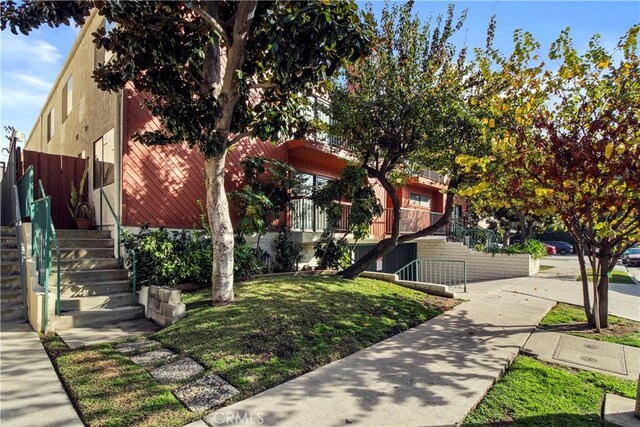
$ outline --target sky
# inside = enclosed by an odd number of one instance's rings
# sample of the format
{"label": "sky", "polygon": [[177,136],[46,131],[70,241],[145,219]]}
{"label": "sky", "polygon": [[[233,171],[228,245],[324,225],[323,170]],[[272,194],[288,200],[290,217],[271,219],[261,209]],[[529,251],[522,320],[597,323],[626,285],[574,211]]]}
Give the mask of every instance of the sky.
{"label": "sky", "polygon": [[[572,1],[568,2],[552,1],[492,1],[453,2],[458,12],[468,8],[468,16],[465,27],[454,40],[458,43],[465,43],[470,47],[483,46],[490,17],[495,14],[497,19],[495,46],[505,53],[511,52],[513,31],[518,28],[530,31],[540,43],[544,53],[564,28],[569,27],[576,46],[579,50],[585,49],[591,36],[596,33],[600,33],[602,46],[612,50],[620,38],[631,26],[640,22],[640,1]],[[4,126],[12,126],[28,135],[79,32],[79,28],[71,27],[50,28],[45,25],[28,36],[11,34],[7,29],[0,34],[0,124],[4,135]],[[417,0],[414,9],[423,20],[446,12],[449,1],[421,1]],[[385,2],[375,0],[372,4],[374,12],[379,16]],[[3,149],[8,146],[7,138],[2,138],[0,145]],[[5,160],[6,156],[3,151],[0,160]],[[366,2],[358,2],[363,7]]]}

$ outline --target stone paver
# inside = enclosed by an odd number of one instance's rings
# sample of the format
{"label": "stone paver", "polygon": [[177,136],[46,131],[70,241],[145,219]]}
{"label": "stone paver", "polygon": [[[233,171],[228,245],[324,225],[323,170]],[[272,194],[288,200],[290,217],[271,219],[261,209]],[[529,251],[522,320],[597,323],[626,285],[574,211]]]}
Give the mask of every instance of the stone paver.
{"label": "stone paver", "polygon": [[632,380],[637,379],[640,372],[640,348],[627,346],[547,331],[535,331],[524,346],[523,351],[534,356],[543,361],[564,365],[575,368],[588,370]]}
{"label": "stone paver", "polygon": [[606,394],[605,398],[604,411],[603,410],[605,422],[606,421],[622,427],[640,427],[640,420],[634,416],[635,400],[611,394]]}
{"label": "stone paver", "polygon": [[2,322],[1,326],[0,339],[0,375],[1,379],[0,396],[0,425],[16,427],[61,426],[84,426],[67,396],[49,359],[37,335],[27,323]]}
{"label": "stone paver", "polygon": [[204,420],[210,426],[229,424],[242,420],[242,425],[333,426],[353,425],[398,426],[454,425],[462,421],[468,412],[479,403],[485,394],[513,360],[535,327],[553,305],[553,301],[507,292],[497,292],[462,304],[428,322],[361,351],[257,395],[209,414]]}
{"label": "stone paver", "polygon": [[200,379],[185,385],[176,390],[174,393],[179,400],[193,412],[201,412],[209,410],[220,405],[240,392],[217,375],[210,374]]}
{"label": "stone paver", "polygon": [[161,349],[152,350],[148,352],[142,353],[131,357],[131,360],[135,363],[142,366],[150,365],[160,361],[166,361],[172,359],[177,355],[170,350],[165,348],[159,348]]}
{"label": "stone paver", "polygon": [[57,333],[68,346],[73,349],[83,346],[129,338],[158,331],[160,328],[152,322],[146,319],[142,318],[111,324],[101,327],[95,327],[75,328],[67,330],[58,331]]}
{"label": "stone paver", "polygon": [[115,346],[115,350],[123,354],[130,354],[135,352],[139,350],[146,350],[155,346],[159,346],[160,344],[159,342],[151,340],[146,340],[142,340],[122,343]]}
{"label": "stone paver", "polygon": [[159,382],[162,384],[168,384],[175,383],[187,380],[203,371],[204,368],[192,359],[187,357],[157,368],[151,371],[151,375]]}

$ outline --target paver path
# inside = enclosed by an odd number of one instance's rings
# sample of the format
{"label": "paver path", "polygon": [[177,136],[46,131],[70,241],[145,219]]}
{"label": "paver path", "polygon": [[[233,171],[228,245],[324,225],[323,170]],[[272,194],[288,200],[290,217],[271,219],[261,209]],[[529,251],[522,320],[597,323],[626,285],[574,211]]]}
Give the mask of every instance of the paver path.
{"label": "paver path", "polygon": [[463,420],[467,413],[480,401],[502,371],[510,364],[537,324],[553,305],[552,301],[509,292],[497,292],[460,305],[448,312],[426,323],[310,373],[208,415],[204,420],[209,425],[237,424],[242,419],[243,425],[316,426],[372,425],[381,426],[401,426],[453,425]]}
{"label": "paver path", "polygon": [[49,359],[37,335],[27,323],[11,323],[3,322],[1,326],[0,339],[0,376],[1,380],[0,401],[0,423],[3,427],[8,426],[30,427],[45,426],[79,426],[83,425],[67,396]]}

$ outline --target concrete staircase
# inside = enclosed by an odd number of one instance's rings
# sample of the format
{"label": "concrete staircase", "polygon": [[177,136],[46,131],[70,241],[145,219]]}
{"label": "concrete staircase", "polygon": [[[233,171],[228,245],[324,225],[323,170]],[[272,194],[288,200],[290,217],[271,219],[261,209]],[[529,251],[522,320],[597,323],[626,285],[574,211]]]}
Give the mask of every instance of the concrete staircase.
{"label": "concrete staircase", "polygon": [[[126,269],[118,269],[114,251],[114,242],[108,231],[86,230],[56,230],[60,248],[60,271],[61,315],[56,317],[56,330],[62,330],[76,327],[101,326],[132,319],[144,317],[144,307],[139,305],[132,306],[132,295],[128,280],[128,273]],[[54,291],[57,281],[57,257],[55,248],[52,244],[52,271],[49,281],[50,285]]]}
{"label": "concrete staircase", "polygon": [[5,321],[19,320],[23,319],[24,301],[23,302],[20,274],[19,256],[18,252],[15,227],[0,227],[0,316],[0,320]]}

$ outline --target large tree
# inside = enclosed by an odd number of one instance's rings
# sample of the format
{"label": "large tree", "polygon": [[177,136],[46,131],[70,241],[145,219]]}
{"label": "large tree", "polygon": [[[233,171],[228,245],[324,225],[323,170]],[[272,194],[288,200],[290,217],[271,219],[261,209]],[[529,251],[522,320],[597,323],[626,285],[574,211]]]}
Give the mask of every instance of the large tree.
{"label": "large tree", "polygon": [[[491,106],[496,118],[493,153],[490,158],[465,159],[466,165],[472,167],[489,162],[498,168],[487,167],[485,186],[493,185],[497,179],[511,181],[513,185],[528,188],[528,202],[554,211],[574,240],[578,254],[582,279],[584,307],[589,324],[599,330],[608,326],[608,299],[609,275],[624,251],[640,240],[640,91],[640,63],[638,57],[638,35],[640,27],[636,25],[621,39],[614,54],[600,46],[598,35],[592,38],[585,53],[579,55],[566,29],[551,46],[548,57],[554,67],[548,67],[545,60],[536,53],[539,47],[530,34],[519,32],[515,33],[516,47],[510,58],[497,58],[501,79],[512,84]],[[503,175],[498,179],[495,170]],[[587,260],[592,271],[587,271]]]}
{"label": "large tree", "polygon": [[[459,188],[467,184],[470,176],[455,160],[459,155],[476,155],[486,152],[487,143],[481,119],[492,89],[485,85],[477,63],[466,58],[466,48],[457,50],[450,39],[463,27],[466,11],[457,16],[451,4],[445,17],[440,15],[435,21],[423,21],[412,12],[413,1],[401,5],[386,6],[377,29],[373,53],[364,60],[348,68],[342,79],[337,81],[331,93],[331,113],[333,124],[330,131],[344,142],[352,154],[357,165],[366,171],[371,182],[378,181],[388,194],[392,204],[391,235],[377,243],[371,251],[341,273],[345,278],[355,278],[377,258],[389,252],[400,243],[431,234],[446,225],[452,213],[454,196]],[[447,200],[443,216],[430,226],[410,234],[400,235],[401,204],[396,190],[404,181],[420,176],[427,169],[437,170],[448,177]],[[489,26],[487,44],[491,45],[494,26],[493,20]]]}
{"label": "large tree", "polygon": [[233,232],[224,185],[225,161],[228,149],[245,137],[279,140],[293,135],[295,129],[305,129],[303,109],[308,91],[320,86],[346,62],[355,60],[366,53],[369,41],[363,19],[353,1],[330,2],[326,1],[101,1],[22,2],[2,1],[2,27],[27,34],[44,23],[51,26],[70,25],[70,18],[81,25],[94,8],[116,26],[107,32],[103,28],[94,33],[95,44],[115,53],[113,58],[94,72],[94,78],[101,90],[118,91],[128,83],[148,95],[147,108],[162,124],[162,130],[137,134],[136,139],[145,144],[159,145],[181,143],[198,148],[205,158],[206,205],[213,244],[212,282],[214,303],[233,301]]}

